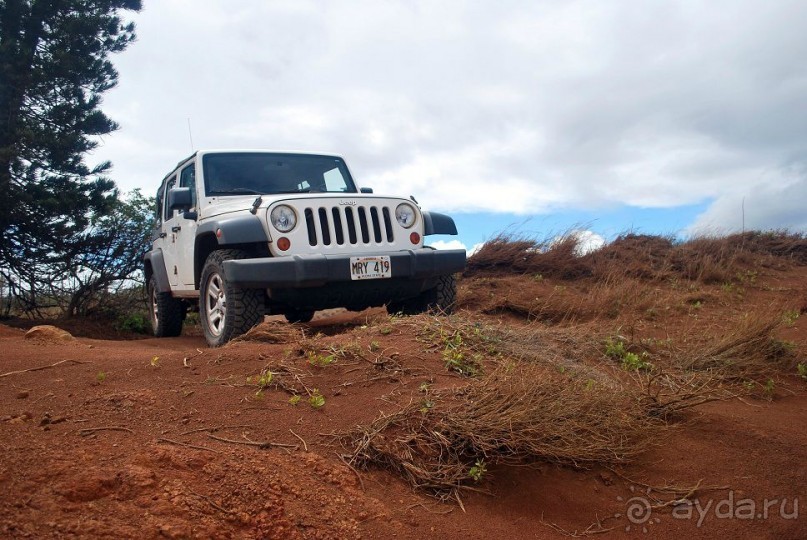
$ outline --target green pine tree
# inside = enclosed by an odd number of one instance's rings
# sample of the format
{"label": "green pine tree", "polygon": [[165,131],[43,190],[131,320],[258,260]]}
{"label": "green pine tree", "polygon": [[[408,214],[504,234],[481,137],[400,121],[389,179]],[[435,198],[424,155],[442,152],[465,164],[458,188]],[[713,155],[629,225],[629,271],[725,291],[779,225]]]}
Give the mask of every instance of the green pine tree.
{"label": "green pine tree", "polygon": [[85,161],[86,154],[97,146],[97,137],[114,131],[118,126],[99,109],[102,94],[117,84],[118,75],[110,60],[110,55],[124,50],[135,39],[134,24],[123,21],[121,12],[141,10],[141,0],[0,0],[0,272],[4,273],[9,286],[34,294],[38,271],[42,266],[63,261],[74,253],[80,240],[97,220],[112,211],[118,199],[114,182],[105,176],[111,165],[108,161],[90,169]]}

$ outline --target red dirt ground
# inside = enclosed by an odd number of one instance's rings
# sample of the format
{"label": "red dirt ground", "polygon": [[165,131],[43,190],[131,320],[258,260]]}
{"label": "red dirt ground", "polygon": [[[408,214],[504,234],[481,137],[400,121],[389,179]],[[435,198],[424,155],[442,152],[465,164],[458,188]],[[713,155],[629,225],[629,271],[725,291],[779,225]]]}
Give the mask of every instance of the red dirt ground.
{"label": "red dirt ground", "polygon": [[[80,338],[70,341],[24,339],[24,331],[0,325],[0,535],[11,538],[455,538],[556,538],[588,532],[607,538],[807,538],[807,384],[791,371],[778,374],[774,399],[745,399],[710,403],[688,412],[640,460],[617,471],[601,468],[579,470],[548,464],[494,468],[483,486],[492,494],[470,492],[463,495],[464,511],[455,503],[443,503],[412,489],[390,471],[353,471],[338,456],[345,451],[332,436],[408,404],[425,380],[440,388],[462,383],[461,377],[446,370],[440,352],[424,345],[399,326],[388,326],[382,309],[356,314],[339,314],[310,323],[307,333],[324,332],[323,345],[347,338],[363,347],[379,347],[411,371],[405,377],[378,376],[373,366],[339,361],[327,367],[310,366],[293,343],[235,343],[220,349],[207,349],[202,337],[121,341]],[[769,273],[739,301],[709,304],[697,316],[705,328],[715,328],[733,312],[802,299],[807,270],[800,268]],[[274,361],[298,368],[309,388],[319,388],[328,402],[321,408],[289,403],[289,393],[269,388],[259,396],[247,379]],[[646,487],[697,486],[696,495],[703,507],[712,502],[701,523],[696,509],[689,520],[669,506],[652,509],[648,521],[627,518],[631,498],[646,497]],[[792,327],[781,329],[781,338],[796,342],[802,361],[807,340],[803,315]],[[719,509],[725,512],[754,501],[750,519],[716,517],[715,505],[730,498]],[[693,315],[682,308],[665,318],[665,328],[691,326]],[[524,329],[532,324],[508,315],[467,315]],[[461,292],[468,306],[479,284],[465,281]],[[707,292],[716,298],[723,294],[717,285]],[[59,363],[45,370],[9,373]],[[788,520],[797,498],[799,515]],[[763,514],[765,499],[777,501]],[[289,446],[259,445],[250,443],[271,442]]]}

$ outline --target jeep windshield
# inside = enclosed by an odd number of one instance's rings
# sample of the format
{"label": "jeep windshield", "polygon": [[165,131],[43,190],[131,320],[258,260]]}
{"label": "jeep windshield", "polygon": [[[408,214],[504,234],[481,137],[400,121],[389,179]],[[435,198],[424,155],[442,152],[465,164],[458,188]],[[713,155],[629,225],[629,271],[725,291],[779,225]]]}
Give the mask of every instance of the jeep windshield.
{"label": "jeep windshield", "polygon": [[318,192],[325,193],[357,193],[356,187],[342,158],[330,156],[297,154],[232,152],[204,154],[203,159],[204,183],[207,196],[257,195]]}

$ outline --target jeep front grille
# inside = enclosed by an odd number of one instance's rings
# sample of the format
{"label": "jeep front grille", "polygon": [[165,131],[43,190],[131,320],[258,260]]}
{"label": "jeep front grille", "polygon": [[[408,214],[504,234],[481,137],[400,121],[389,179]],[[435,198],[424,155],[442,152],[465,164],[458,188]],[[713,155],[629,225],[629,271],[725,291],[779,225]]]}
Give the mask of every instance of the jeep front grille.
{"label": "jeep front grille", "polygon": [[385,206],[341,206],[331,207],[305,208],[304,213],[309,243],[312,246],[322,245],[329,246],[333,244],[340,245],[355,245],[390,243],[394,241],[390,209]]}

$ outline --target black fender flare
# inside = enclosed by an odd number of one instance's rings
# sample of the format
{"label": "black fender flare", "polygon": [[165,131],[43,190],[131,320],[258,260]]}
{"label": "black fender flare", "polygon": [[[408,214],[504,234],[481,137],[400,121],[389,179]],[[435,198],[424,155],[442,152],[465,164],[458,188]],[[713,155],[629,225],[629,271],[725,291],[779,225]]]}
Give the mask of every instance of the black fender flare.
{"label": "black fender flare", "polygon": [[207,221],[198,227],[196,233],[197,237],[212,233],[216,238],[219,245],[247,244],[252,243],[267,243],[269,239],[260,219],[257,216],[251,215],[224,216],[218,219],[214,219]]}
{"label": "black fender flare", "polygon": [[423,212],[424,228],[424,236],[439,234],[453,235],[457,235],[458,233],[454,220],[451,217],[444,214],[433,212]]}
{"label": "black fender flare", "polygon": [[163,250],[157,249],[149,252],[144,256],[146,281],[148,282],[151,276],[154,275],[157,292],[171,292],[170,285],[162,251]]}

